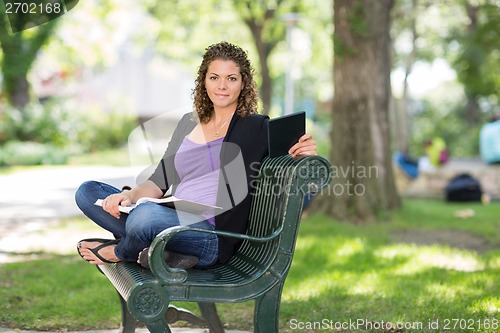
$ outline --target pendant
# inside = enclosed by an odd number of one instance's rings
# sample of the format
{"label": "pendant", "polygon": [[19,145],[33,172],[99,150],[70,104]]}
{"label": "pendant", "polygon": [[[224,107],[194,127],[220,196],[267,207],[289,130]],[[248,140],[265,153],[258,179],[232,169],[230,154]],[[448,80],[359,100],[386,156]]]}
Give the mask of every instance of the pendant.
{"label": "pendant", "polygon": [[219,136],[219,131],[218,131],[214,133],[214,136],[217,137]]}

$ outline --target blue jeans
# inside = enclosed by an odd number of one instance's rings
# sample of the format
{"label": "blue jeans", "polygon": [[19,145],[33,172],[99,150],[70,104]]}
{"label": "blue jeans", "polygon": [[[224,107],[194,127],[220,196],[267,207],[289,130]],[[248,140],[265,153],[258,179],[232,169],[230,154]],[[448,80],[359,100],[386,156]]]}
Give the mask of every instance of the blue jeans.
{"label": "blue jeans", "polygon": [[[140,251],[149,246],[157,235],[165,229],[181,225],[188,225],[199,229],[213,230],[214,228],[207,220],[197,215],[179,211],[153,203],[144,203],[139,205],[128,214],[122,212],[118,220],[98,206],[93,203],[98,199],[103,199],[112,194],[119,193],[120,190],[107,184],[95,181],[86,181],[76,190],[75,199],[78,206],[85,215],[101,227],[111,232],[115,238],[121,240],[115,249],[116,256],[122,260],[130,262],[136,262]],[[186,231],[175,235],[167,244],[166,249],[173,251],[193,255],[199,258],[198,268],[215,264],[218,253],[218,239],[216,235],[208,233],[192,231]]]}

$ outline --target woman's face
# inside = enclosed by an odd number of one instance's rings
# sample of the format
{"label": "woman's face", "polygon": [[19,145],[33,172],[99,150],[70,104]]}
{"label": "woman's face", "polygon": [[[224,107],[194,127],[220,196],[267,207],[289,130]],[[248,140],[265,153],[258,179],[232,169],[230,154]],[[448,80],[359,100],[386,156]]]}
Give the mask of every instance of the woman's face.
{"label": "woman's face", "polygon": [[223,111],[228,110],[234,112],[237,106],[239,96],[244,85],[242,79],[239,66],[233,60],[214,60],[209,64],[205,80],[205,85],[207,93],[214,106],[214,111],[221,110]]}

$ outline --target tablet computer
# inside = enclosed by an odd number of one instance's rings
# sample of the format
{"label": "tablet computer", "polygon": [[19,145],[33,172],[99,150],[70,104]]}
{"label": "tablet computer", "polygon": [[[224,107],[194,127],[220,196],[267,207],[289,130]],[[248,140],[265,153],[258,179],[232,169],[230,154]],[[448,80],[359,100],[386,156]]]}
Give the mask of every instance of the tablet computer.
{"label": "tablet computer", "polygon": [[275,157],[284,155],[288,155],[289,149],[296,143],[297,143],[300,137],[305,134],[306,121],[305,120],[305,111],[295,113],[271,119],[270,118],[268,132],[269,130],[269,140],[268,144],[269,146],[269,157]]}

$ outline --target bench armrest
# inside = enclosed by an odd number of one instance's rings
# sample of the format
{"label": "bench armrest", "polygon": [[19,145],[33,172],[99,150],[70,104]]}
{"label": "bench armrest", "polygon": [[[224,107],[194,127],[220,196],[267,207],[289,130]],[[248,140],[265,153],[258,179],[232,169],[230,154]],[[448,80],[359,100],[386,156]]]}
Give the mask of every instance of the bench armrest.
{"label": "bench armrest", "polygon": [[159,279],[175,283],[181,283],[186,280],[187,276],[186,270],[178,268],[169,267],[164,259],[164,253],[166,245],[170,239],[179,233],[187,231],[194,231],[214,234],[219,236],[235,238],[243,240],[247,240],[253,242],[268,242],[280,236],[282,229],[282,227],[276,230],[269,235],[264,237],[257,237],[244,234],[235,233],[215,230],[208,230],[183,226],[177,226],[165,230],[156,236],[150,247],[148,256],[150,268],[153,274]]}

